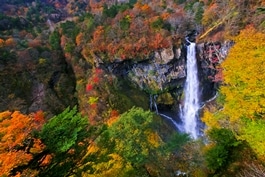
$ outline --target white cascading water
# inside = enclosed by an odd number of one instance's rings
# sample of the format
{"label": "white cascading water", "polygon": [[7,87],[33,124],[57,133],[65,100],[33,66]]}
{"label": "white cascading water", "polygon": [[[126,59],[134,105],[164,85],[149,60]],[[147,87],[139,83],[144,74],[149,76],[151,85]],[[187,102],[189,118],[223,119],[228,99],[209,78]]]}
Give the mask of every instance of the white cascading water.
{"label": "white cascading water", "polygon": [[47,21],[47,22],[49,26],[51,32],[55,31],[54,30],[54,27],[51,21],[50,20],[49,18]]}
{"label": "white cascading water", "polygon": [[197,129],[197,125],[198,119],[197,121],[198,114],[197,114],[200,107],[199,102],[199,87],[198,74],[196,55],[195,48],[196,50],[196,44],[191,42],[187,40],[190,44],[187,48],[187,73],[185,87],[184,93],[185,95],[183,108],[182,106],[181,111],[181,118],[183,125],[182,129],[185,133],[189,133],[190,134],[192,138],[197,139],[199,134],[198,127]]}

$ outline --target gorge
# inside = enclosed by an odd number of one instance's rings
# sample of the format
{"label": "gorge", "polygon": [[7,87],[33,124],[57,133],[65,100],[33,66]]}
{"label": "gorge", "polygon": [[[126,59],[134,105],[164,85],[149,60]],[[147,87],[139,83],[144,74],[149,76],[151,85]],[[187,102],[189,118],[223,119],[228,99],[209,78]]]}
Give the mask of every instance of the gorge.
{"label": "gorge", "polygon": [[64,177],[68,176],[107,177],[131,177],[222,176],[249,177],[243,174],[255,174],[251,170],[263,169],[265,153],[265,125],[264,116],[265,110],[264,91],[265,5],[264,1],[224,0],[102,0],[2,0],[0,4],[0,162],[0,176]]}

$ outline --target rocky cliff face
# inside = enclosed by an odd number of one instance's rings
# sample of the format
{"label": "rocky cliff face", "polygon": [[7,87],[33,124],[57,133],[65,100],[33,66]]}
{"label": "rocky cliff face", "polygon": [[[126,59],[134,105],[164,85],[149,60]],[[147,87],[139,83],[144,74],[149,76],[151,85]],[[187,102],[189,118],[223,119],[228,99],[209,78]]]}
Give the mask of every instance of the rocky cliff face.
{"label": "rocky cliff face", "polygon": [[[175,48],[173,47],[154,52],[154,54],[148,59],[138,62],[134,62],[128,61],[113,63],[107,66],[110,72],[116,75],[121,75],[127,78],[139,88],[145,91],[149,94],[158,96],[159,104],[164,105],[173,104],[177,104],[182,101],[181,99],[183,92],[186,74],[186,49],[184,43],[181,48]],[[232,42],[208,42],[206,43],[201,43],[197,45],[197,54],[201,96],[201,100],[204,101],[214,96],[217,90],[219,82],[222,82],[222,77],[220,65],[228,53],[228,51],[232,44]],[[167,99],[162,99],[159,97],[165,97],[165,93],[167,95]]]}
{"label": "rocky cliff face", "polygon": [[186,75],[185,68],[185,55],[184,48],[179,48],[171,47],[166,49],[162,49],[153,53],[150,57],[144,60],[140,61],[133,61],[129,60],[120,62],[115,62],[108,64],[101,63],[102,68],[107,68],[108,72],[116,76],[124,78],[134,85],[135,87],[149,95],[156,95],[157,100],[160,104],[167,105],[173,105],[179,101],[181,97]]}
{"label": "rocky cliff face", "polygon": [[201,43],[197,45],[197,55],[199,66],[199,77],[201,85],[201,93],[202,97],[201,98],[202,102],[203,102],[211,98],[215,95],[221,81],[222,82],[223,80],[222,69],[220,65],[225,59],[228,54],[230,48],[232,47],[233,43],[232,41],[227,41],[221,42],[218,41],[214,42],[209,42]]}
{"label": "rocky cliff face", "polygon": [[127,77],[141,89],[146,91],[152,94],[156,94],[164,91],[170,88],[177,87],[179,80],[185,77],[185,62],[183,57],[181,57],[181,49],[177,49],[173,48],[162,49],[161,51],[157,51],[148,59],[144,60],[140,62],[136,62],[132,63],[131,61],[126,61],[122,63],[115,63],[108,67],[110,71],[115,74],[119,74],[124,75]]}
{"label": "rocky cliff face", "polygon": [[155,94],[174,87],[178,87],[179,80],[182,80],[185,76],[185,67],[184,62],[185,64],[184,58],[180,56],[181,54],[181,49],[167,48],[169,49],[163,49],[160,51],[155,52],[153,57],[149,60],[147,62],[135,63],[129,73],[128,77],[142,89],[146,90],[152,94]]}

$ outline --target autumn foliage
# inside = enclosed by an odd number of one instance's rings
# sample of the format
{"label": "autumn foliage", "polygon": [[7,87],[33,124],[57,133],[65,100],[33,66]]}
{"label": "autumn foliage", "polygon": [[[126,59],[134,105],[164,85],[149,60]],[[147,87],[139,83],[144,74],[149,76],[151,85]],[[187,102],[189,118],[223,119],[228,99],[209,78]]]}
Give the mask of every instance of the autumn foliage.
{"label": "autumn foliage", "polygon": [[5,46],[10,47],[15,47],[16,43],[16,42],[14,38],[9,38],[5,40]]}
{"label": "autumn foliage", "polygon": [[223,68],[224,82],[220,89],[221,95],[223,98],[223,108],[213,114],[209,111],[205,111],[203,119],[209,127],[227,127],[232,129],[237,132],[237,138],[248,142],[253,150],[257,153],[259,157],[265,157],[264,135],[265,129],[265,101],[264,94],[265,76],[264,72],[265,68],[264,61],[265,63],[265,35],[259,32],[252,26],[248,26],[247,28],[241,31],[239,35],[235,39],[235,44],[231,49],[227,58],[221,65]]}
{"label": "autumn foliage", "polygon": [[8,111],[0,113],[0,132],[1,136],[0,147],[0,176],[7,176],[16,175],[11,173],[11,171],[21,166],[28,164],[33,158],[35,154],[42,152],[45,147],[39,139],[35,138],[32,134],[33,130],[38,130],[44,122],[44,116],[42,112],[38,112],[35,114],[25,115],[17,111],[12,112]]}
{"label": "autumn foliage", "polygon": [[92,91],[94,87],[98,85],[100,83],[103,71],[102,69],[96,68],[92,74],[92,76],[90,77],[86,86],[86,92]]}
{"label": "autumn foliage", "polygon": [[5,42],[4,40],[0,38],[0,47],[3,47]]}
{"label": "autumn foliage", "polygon": [[228,107],[224,111],[225,113],[230,115],[230,120],[235,121],[241,117],[246,117],[252,119],[254,119],[260,116],[260,118],[264,118],[265,109],[264,90],[264,84],[265,76],[264,72],[265,68],[264,66],[265,56],[264,50],[265,46],[265,35],[261,33],[256,31],[253,27],[249,26],[245,30],[241,31],[240,35],[236,39],[236,45],[232,48],[227,60],[223,62],[225,82],[228,85],[221,88],[222,92],[225,94]]}
{"label": "autumn foliage", "polygon": [[83,33],[79,33],[76,37],[76,44],[78,47],[81,43],[83,37],[84,39],[84,37]]}
{"label": "autumn foliage", "polygon": [[101,25],[96,28],[93,34],[93,38],[89,46],[93,52],[99,55],[103,54],[103,53],[108,55],[108,59],[112,61],[113,60],[118,58],[124,60],[124,59],[141,58],[148,57],[151,52],[159,49],[166,48],[170,46],[172,42],[169,37],[168,31],[163,28],[164,24],[170,15],[167,13],[163,13],[161,16],[151,8],[148,4],[136,3],[133,9],[129,9],[117,15],[112,19],[109,19],[110,23],[108,23],[103,26]]}

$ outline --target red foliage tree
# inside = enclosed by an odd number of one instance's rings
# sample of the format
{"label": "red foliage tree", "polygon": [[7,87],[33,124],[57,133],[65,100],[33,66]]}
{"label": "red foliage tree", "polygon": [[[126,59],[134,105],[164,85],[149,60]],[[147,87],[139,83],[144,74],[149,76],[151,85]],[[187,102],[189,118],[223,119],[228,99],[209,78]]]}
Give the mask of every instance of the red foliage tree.
{"label": "red foliage tree", "polygon": [[87,84],[86,87],[86,91],[88,92],[92,90],[93,89],[93,85],[89,84]]}

